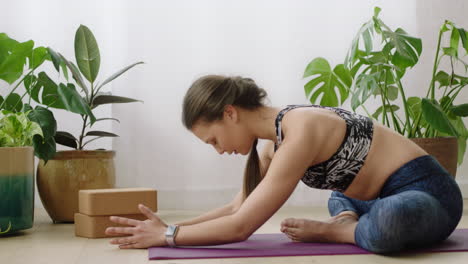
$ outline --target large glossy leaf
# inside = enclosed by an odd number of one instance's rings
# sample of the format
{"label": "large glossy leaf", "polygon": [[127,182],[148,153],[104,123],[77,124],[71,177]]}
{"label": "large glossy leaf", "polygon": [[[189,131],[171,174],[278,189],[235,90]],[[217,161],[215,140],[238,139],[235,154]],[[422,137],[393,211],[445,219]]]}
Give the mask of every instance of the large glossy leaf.
{"label": "large glossy leaf", "polygon": [[413,66],[417,63],[422,51],[422,42],[420,38],[416,38],[408,35],[403,29],[399,28],[394,32],[386,30],[382,31],[382,36],[390,43],[392,48],[396,48],[392,58],[392,63],[402,69]]}
{"label": "large glossy leaf", "polygon": [[422,109],[422,113],[425,120],[435,129],[441,132],[446,133],[453,136],[459,136],[456,130],[451,123],[449,119],[442,109],[438,103],[434,101],[430,101],[429,99],[423,98],[421,103]]}
{"label": "large glossy leaf", "polygon": [[55,155],[56,151],[56,143],[54,137],[51,137],[46,139],[36,134],[33,138],[33,143],[35,154],[37,157],[45,161],[45,164],[47,164],[48,160],[52,159]]}
{"label": "large glossy leaf", "polygon": [[73,85],[73,84],[69,83],[66,87],[65,84],[61,83],[58,88],[58,93],[62,102],[67,110],[76,113],[88,116],[90,117],[91,124],[93,124],[96,120],[90,108],[86,102],[82,98]]}
{"label": "large glossy leaf", "polygon": [[34,44],[32,40],[21,43],[19,43],[12,47],[11,51],[9,52],[8,56],[5,57],[3,61],[0,61],[0,78],[10,84],[14,83],[18,79],[22,76],[23,70],[26,63],[26,58],[31,54]]}
{"label": "large glossy leaf", "polygon": [[451,109],[451,110],[454,114],[458,116],[467,117],[468,115],[468,104],[460,104],[462,105],[453,106]]}
{"label": "large glossy leaf", "polygon": [[108,95],[99,95],[97,96],[96,96],[92,103],[93,107],[93,108],[99,105],[117,103],[124,103],[139,102],[143,102],[140,100],[138,100],[130,98],[118,96]]}
{"label": "large glossy leaf", "polygon": [[22,110],[23,104],[21,100],[21,96],[19,94],[15,93],[11,93],[6,97],[4,106],[2,107],[5,109],[14,112],[18,112]]}
{"label": "large glossy leaf", "polygon": [[78,146],[77,143],[78,140],[71,134],[67,132],[63,131],[57,131],[56,135],[55,136],[55,141],[59,144],[72,148],[77,149]]}
{"label": "large glossy leaf", "polygon": [[108,137],[119,137],[119,136],[113,133],[102,131],[90,131],[88,132],[87,132],[86,136],[91,136]]}
{"label": "large glossy leaf", "polygon": [[97,42],[93,34],[89,28],[81,24],[76,32],[75,39],[75,51],[76,61],[79,68],[81,72],[88,81],[92,83],[94,82],[98,74],[100,65],[100,54]]}
{"label": "large glossy leaf", "polygon": [[[32,99],[37,102],[46,106],[59,109],[65,109],[64,105],[60,99],[58,93],[58,87],[56,83],[44,72],[39,72],[37,79],[34,77],[31,78],[31,82],[35,82],[34,86],[27,89]],[[41,98],[38,97],[41,95]]]}
{"label": "large glossy leaf", "polygon": [[[313,105],[321,94],[322,96],[320,101],[320,105],[327,106],[337,106],[342,103],[347,99],[352,79],[350,74],[343,64],[337,65],[332,72],[332,70],[328,62],[323,58],[316,58],[308,65],[304,73],[304,78],[312,76],[314,77],[305,86],[305,92],[308,99],[309,99]],[[340,96],[338,100],[337,90]]]}
{"label": "large glossy leaf", "polygon": [[46,59],[50,58],[50,56],[46,48],[44,47],[38,47],[34,49],[33,49],[31,53],[28,57],[29,61],[29,69],[34,69],[41,65]]}
{"label": "large glossy leaf", "polygon": [[89,92],[88,88],[84,82],[84,81],[79,70],[78,69],[74,64],[66,59],[63,55],[59,53],[59,55],[62,60],[66,65],[71,72],[73,77],[73,78],[76,82],[82,89],[86,96],[87,97],[89,96]]}
{"label": "large glossy leaf", "polygon": [[8,35],[4,33],[0,33],[0,62],[6,61],[5,60],[7,56],[8,57],[10,54],[14,46],[15,47],[18,43],[19,42],[15,40],[8,37]]}
{"label": "large glossy leaf", "polygon": [[118,77],[130,69],[139,64],[143,64],[145,62],[139,62],[132,64],[126,67],[115,73],[106,79],[101,85],[97,86],[99,88],[97,88],[98,90],[105,85]]}
{"label": "large glossy leaf", "polygon": [[36,108],[30,112],[29,111],[28,117],[31,121],[36,122],[41,128],[43,132],[43,135],[45,139],[53,138],[56,132],[57,126],[57,125],[56,121],[52,112],[46,108],[40,106],[36,106]]}

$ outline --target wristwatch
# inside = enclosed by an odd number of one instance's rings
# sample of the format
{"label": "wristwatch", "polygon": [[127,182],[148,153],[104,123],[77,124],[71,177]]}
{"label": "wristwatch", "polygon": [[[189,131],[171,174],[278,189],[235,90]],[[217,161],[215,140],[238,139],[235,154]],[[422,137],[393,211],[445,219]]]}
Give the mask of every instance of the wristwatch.
{"label": "wristwatch", "polygon": [[167,243],[170,247],[174,247],[176,246],[175,242],[175,238],[177,234],[179,227],[178,225],[169,225],[165,233],[165,238]]}

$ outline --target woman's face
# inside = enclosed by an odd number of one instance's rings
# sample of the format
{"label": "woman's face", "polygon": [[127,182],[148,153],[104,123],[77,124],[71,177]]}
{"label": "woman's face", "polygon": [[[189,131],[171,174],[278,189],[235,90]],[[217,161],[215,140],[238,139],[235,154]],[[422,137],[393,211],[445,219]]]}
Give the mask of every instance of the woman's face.
{"label": "woman's face", "polygon": [[193,127],[191,131],[200,139],[204,142],[213,146],[219,154],[227,153],[230,154],[240,154],[245,155],[249,153],[255,138],[253,138],[246,128],[245,124],[239,118],[239,112],[234,106],[227,106],[222,120],[211,122],[209,123],[201,121],[197,122]]}

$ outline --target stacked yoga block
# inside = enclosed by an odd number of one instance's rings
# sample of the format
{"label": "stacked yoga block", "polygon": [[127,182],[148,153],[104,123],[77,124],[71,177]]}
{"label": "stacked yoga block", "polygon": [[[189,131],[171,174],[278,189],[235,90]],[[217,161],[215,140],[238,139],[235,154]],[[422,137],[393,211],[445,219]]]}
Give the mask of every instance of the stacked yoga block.
{"label": "stacked yoga block", "polygon": [[74,219],[75,221],[75,235],[80,237],[95,238],[111,237],[105,233],[106,228],[113,226],[125,226],[110,221],[110,216],[118,216],[140,220],[148,219],[142,214],[138,208],[138,204],[142,204],[150,208],[153,212],[157,212],[157,191],[149,188],[116,188],[112,189],[101,189],[79,190],[79,213],[75,213]]}

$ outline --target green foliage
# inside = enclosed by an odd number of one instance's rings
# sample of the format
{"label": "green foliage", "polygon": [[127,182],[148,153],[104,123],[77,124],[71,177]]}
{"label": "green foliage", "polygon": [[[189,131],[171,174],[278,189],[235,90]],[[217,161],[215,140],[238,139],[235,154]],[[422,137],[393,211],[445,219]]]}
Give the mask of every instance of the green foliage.
{"label": "green foliage", "polygon": [[[458,27],[452,22],[446,20],[440,28],[431,81],[426,96],[406,98],[405,91],[401,81],[406,72],[417,64],[422,51],[422,43],[421,39],[411,36],[407,32],[400,28],[393,30],[379,18],[380,8],[376,7],[372,18],[362,25],[352,42],[343,64],[338,64],[332,72],[330,65],[326,59],[320,57],[313,59],[305,69],[304,77],[313,77],[304,86],[307,97],[313,105],[320,99],[320,104],[328,106],[340,106],[351,95],[351,106],[354,111],[361,106],[370,117],[380,121],[385,125],[393,128],[399,133],[408,137],[421,137],[454,136],[458,138],[459,148],[458,161],[460,165],[463,160],[468,133],[462,118],[468,116],[468,104],[453,105],[454,101],[462,90],[468,83],[468,64],[462,59],[468,52],[468,43],[466,30]],[[377,99],[382,105],[371,115],[364,105],[369,98]],[[451,63],[448,72],[439,69],[443,59]],[[455,64],[463,66],[464,73],[455,72]],[[449,44],[445,47],[441,46],[443,38]],[[395,102],[400,97],[402,108]],[[441,94],[436,98],[436,87]],[[404,118],[399,118],[402,110]],[[337,91],[341,99],[339,101]]]}
{"label": "green foliage", "polygon": [[[33,76],[27,80],[27,89],[32,99],[37,102],[52,108],[63,109],[80,115],[83,119],[81,134],[77,137],[65,131],[57,131],[54,138],[56,142],[62,145],[81,150],[90,142],[102,137],[114,137],[119,136],[112,133],[101,131],[85,131],[99,121],[110,120],[119,121],[114,118],[101,118],[97,119],[94,115],[93,110],[97,107],[105,104],[138,102],[139,100],[130,98],[112,95],[100,92],[101,88],[135,66],[144,62],[138,62],[130,65],[117,72],[104,80],[100,86],[96,81],[99,72],[101,59],[98,44],[91,30],[83,24],[76,31],[74,43],[76,64],[66,58],[61,54],[55,51],[51,47],[47,48],[51,60],[56,70],[64,76],[67,81],[69,81],[69,71],[75,84],[70,82],[66,83],[56,83],[44,72],[40,72],[37,77]],[[86,137],[95,137],[95,138],[85,141]]]}
{"label": "green foliage", "polygon": [[44,136],[40,126],[36,122],[32,122],[27,116],[30,112],[21,112],[15,113],[3,110],[0,116],[0,147],[16,147],[33,146],[33,138],[35,135]]}
{"label": "green foliage", "polygon": [[0,146],[6,147],[23,146],[34,146],[36,156],[46,161],[55,155],[56,147],[54,138],[56,123],[54,116],[48,109],[39,106],[34,109],[27,103],[23,102],[24,97],[28,95],[28,91],[21,95],[16,92],[17,88],[21,85],[25,86],[27,90],[31,86],[32,82],[38,79],[33,72],[47,60],[50,60],[50,55],[47,49],[43,47],[38,47],[34,48],[34,42],[31,40],[21,43],[11,38],[5,33],[0,33],[0,78],[10,85],[5,97],[0,96],[0,110],[2,110],[2,124],[0,140]]}

